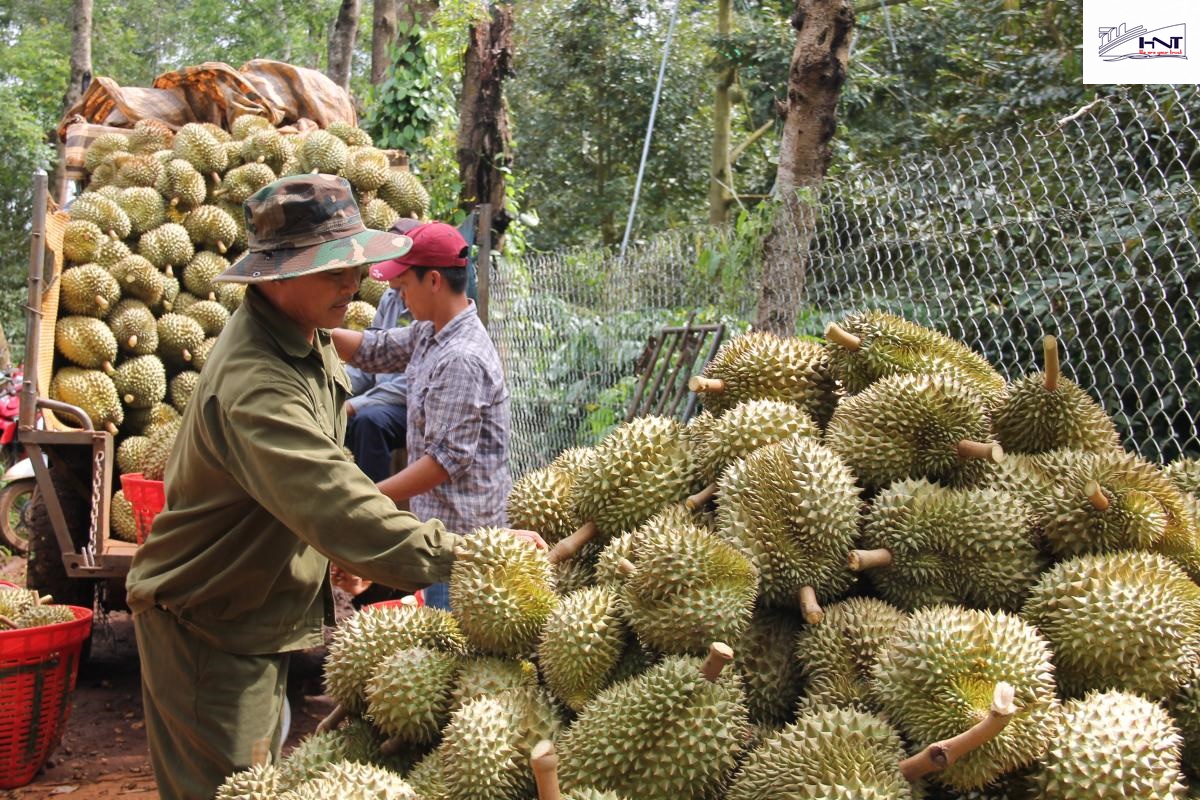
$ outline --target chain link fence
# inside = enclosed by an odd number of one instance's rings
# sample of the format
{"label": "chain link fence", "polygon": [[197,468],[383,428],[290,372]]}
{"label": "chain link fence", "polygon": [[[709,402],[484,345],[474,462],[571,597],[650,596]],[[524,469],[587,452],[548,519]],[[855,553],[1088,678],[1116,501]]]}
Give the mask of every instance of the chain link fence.
{"label": "chain link fence", "polygon": [[[817,233],[810,238],[804,284],[799,289],[797,335],[820,336],[826,324],[858,309],[883,309],[942,331],[978,350],[1010,380],[1041,368],[1041,338],[1048,333],[1058,336],[1065,373],[1101,402],[1115,420],[1127,448],[1159,463],[1200,452],[1197,418],[1200,411],[1200,311],[1200,86],[1123,90],[1061,120],[1045,120],[918,160],[860,168],[827,180],[813,199],[818,211]],[[680,324],[694,311],[696,322],[727,322],[730,336],[748,328],[757,308],[762,241],[771,224],[760,215],[744,214],[736,226],[667,232],[631,247],[623,259],[608,250],[584,249],[527,256],[494,264],[490,310],[493,332],[507,366],[513,405],[512,469],[516,475],[542,464],[567,447],[593,443],[623,418],[635,385],[634,364],[648,337],[664,326]],[[786,230],[799,253],[807,237]]]}

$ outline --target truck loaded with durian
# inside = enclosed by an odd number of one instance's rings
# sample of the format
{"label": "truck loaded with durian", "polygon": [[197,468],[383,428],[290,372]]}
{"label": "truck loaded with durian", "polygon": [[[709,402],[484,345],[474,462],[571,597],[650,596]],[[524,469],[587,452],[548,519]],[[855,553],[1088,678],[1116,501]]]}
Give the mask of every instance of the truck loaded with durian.
{"label": "truck loaded with durian", "polygon": [[[267,118],[243,112],[222,126],[207,122],[172,124],[148,118],[124,126],[76,124],[66,130],[90,143],[67,154],[59,196],[51,200],[44,175],[37,179],[27,305],[26,376],[22,397],[19,436],[30,455],[28,484],[34,488],[28,514],[28,585],[62,602],[92,607],[97,586],[107,606],[122,606],[124,578],[136,549],[139,530],[134,508],[121,487],[123,474],[161,482],[180,419],[216,339],[243,299],[244,285],[214,281],[247,247],[242,201],[277,177],[315,171],[340,175],[350,182],[368,228],[387,229],[399,216],[427,217],[429,195],[401,152],[375,148],[369,135],[348,119],[321,127],[274,126]],[[370,324],[387,285],[366,277],[348,312],[346,325],[361,328]]]}

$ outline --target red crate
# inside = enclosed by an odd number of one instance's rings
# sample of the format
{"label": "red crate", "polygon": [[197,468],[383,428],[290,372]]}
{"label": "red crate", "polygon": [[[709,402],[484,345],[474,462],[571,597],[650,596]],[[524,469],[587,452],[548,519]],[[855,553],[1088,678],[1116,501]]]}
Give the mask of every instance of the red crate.
{"label": "red crate", "polygon": [[132,504],[137,531],[137,544],[142,544],[150,532],[155,518],[165,505],[165,495],[164,482],[160,480],[152,480],[144,478],[142,473],[128,473],[121,476],[122,487],[126,498]]}
{"label": "red crate", "polygon": [[0,789],[13,789],[28,784],[58,744],[69,716],[71,693],[75,684],[82,646],[91,630],[92,610],[70,605],[76,620],[41,627],[0,631]]}

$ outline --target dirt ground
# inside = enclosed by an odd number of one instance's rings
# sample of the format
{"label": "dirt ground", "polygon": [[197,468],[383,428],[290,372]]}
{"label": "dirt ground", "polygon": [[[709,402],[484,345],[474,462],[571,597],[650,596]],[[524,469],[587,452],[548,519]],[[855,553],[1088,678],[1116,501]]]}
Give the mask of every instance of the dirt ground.
{"label": "dirt ground", "polygon": [[[138,655],[129,614],[116,611],[95,624],[90,659],[82,665],[72,697],[72,710],[60,744],[29,786],[0,792],[0,800],[27,800],[62,797],[71,800],[96,800],[100,798],[122,798],[126,800],[155,800],[158,796],[151,771],[143,722]],[[321,648],[294,654],[289,672],[289,700],[292,711],[292,723],[284,752],[313,730],[321,719],[333,709],[333,703],[321,693],[321,665],[325,651]],[[24,560],[13,558],[0,566],[0,579],[24,585]]]}

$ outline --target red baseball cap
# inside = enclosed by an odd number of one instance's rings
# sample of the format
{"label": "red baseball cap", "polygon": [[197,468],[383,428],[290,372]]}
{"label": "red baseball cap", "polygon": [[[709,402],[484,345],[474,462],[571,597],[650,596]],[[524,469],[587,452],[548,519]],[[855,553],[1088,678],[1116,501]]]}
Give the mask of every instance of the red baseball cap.
{"label": "red baseball cap", "polygon": [[402,257],[377,263],[370,267],[370,275],[377,280],[388,281],[397,277],[413,267],[453,268],[467,266],[468,244],[456,228],[443,222],[428,222],[410,229],[405,233],[412,241],[412,247]]}

